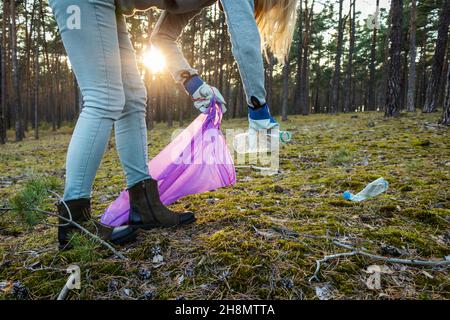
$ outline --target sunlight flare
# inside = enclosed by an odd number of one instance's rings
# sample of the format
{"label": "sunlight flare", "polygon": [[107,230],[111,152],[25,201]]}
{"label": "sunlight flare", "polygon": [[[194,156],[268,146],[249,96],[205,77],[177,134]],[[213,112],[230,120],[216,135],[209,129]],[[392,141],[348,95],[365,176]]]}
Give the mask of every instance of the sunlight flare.
{"label": "sunlight flare", "polygon": [[163,71],[166,65],[166,63],[165,58],[162,52],[156,48],[152,46],[151,45],[150,49],[146,49],[143,55],[143,59],[144,65],[154,73],[159,73]]}

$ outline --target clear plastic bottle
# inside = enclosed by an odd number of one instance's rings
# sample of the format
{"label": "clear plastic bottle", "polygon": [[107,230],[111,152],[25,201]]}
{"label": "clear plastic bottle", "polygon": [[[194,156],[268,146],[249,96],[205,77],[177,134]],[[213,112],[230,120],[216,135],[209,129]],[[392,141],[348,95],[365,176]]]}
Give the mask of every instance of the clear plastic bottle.
{"label": "clear plastic bottle", "polygon": [[380,178],[376,180],[367,185],[362,191],[355,195],[353,194],[349,191],[344,192],[343,197],[348,200],[356,202],[360,202],[365,200],[371,198],[375,197],[386,191],[388,188],[389,184],[384,178]]}
{"label": "clear plastic bottle", "polygon": [[292,139],[292,134],[288,131],[281,131],[278,129],[271,129],[266,131],[262,130],[258,131],[253,130],[249,130],[248,132],[241,134],[235,136],[233,143],[235,151],[241,154],[252,153],[259,153],[270,152],[279,148],[279,142],[286,143],[290,142]]}

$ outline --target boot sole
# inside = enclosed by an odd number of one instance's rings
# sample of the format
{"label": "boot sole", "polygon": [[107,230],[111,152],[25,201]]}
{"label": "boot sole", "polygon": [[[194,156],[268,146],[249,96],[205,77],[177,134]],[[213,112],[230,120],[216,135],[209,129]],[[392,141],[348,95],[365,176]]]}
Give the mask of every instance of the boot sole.
{"label": "boot sole", "polygon": [[196,218],[194,217],[180,224],[172,225],[154,224],[148,224],[136,225],[132,225],[133,228],[143,229],[144,230],[148,230],[160,228],[168,228],[184,226],[195,222],[196,220]]}
{"label": "boot sole", "polygon": [[133,228],[134,230],[135,231],[126,236],[118,239],[115,239],[114,241],[110,241],[114,244],[117,245],[121,245],[133,242],[135,242],[137,238],[137,232],[139,231]]}

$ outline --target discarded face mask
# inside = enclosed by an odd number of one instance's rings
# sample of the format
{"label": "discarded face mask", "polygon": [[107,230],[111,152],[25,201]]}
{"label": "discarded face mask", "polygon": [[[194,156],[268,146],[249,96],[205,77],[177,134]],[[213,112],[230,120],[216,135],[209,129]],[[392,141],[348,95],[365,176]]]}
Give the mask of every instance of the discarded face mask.
{"label": "discarded face mask", "polygon": [[[152,160],[148,162],[150,176],[157,181],[161,199],[164,205],[169,205],[185,196],[210,191],[235,184],[236,180],[236,173],[233,159],[229,151],[224,137],[220,129],[222,117],[222,108],[213,98],[208,114],[201,114]],[[107,209],[101,218],[102,223],[112,226],[120,226],[128,223],[128,219],[130,207],[128,191],[124,189],[119,196]]]}

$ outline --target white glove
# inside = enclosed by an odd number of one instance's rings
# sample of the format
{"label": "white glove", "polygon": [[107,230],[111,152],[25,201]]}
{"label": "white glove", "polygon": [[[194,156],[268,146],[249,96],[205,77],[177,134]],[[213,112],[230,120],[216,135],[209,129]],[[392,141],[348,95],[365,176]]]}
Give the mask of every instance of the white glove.
{"label": "white glove", "polygon": [[222,111],[224,114],[227,110],[225,106],[225,101],[218,89],[205,83],[196,90],[192,96],[193,102],[194,100],[194,105],[200,112],[204,113],[208,113],[209,108],[211,100],[215,98],[217,102],[221,104]]}

